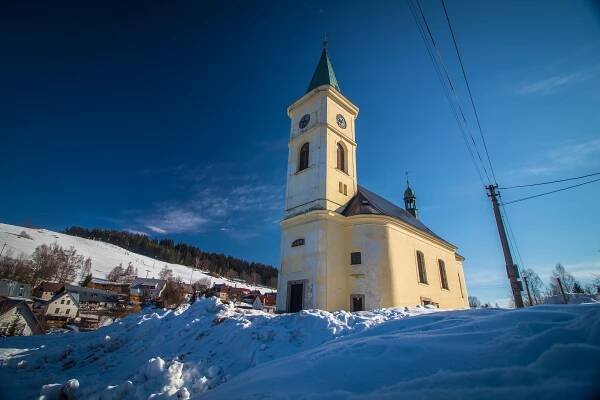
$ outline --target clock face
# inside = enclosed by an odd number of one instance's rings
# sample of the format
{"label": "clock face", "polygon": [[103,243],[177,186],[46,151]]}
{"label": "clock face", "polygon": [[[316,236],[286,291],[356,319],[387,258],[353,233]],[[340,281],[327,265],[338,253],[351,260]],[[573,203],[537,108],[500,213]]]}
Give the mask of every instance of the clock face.
{"label": "clock face", "polygon": [[336,116],[336,120],[339,127],[343,129],[345,129],[347,125],[344,116],[340,114],[337,114]]}
{"label": "clock face", "polygon": [[310,120],[310,115],[308,114],[304,114],[306,115],[303,115],[299,123],[299,128],[302,129],[303,129],[309,124]]}

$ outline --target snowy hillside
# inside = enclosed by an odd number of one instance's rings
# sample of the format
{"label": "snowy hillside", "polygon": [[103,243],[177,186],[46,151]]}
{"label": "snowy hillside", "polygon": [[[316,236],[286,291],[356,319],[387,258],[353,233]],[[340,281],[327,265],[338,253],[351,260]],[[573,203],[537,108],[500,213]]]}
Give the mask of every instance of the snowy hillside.
{"label": "snowy hillside", "polygon": [[[0,250],[5,242],[7,245],[4,251],[3,256],[11,251],[13,257],[17,257],[22,253],[27,257],[31,256],[36,247],[42,244],[56,243],[64,248],[74,247],[80,255],[92,258],[92,274],[97,277],[104,278],[113,268],[121,263],[126,267],[130,261],[141,276],[145,277],[148,269],[148,277],[158,277],[160,271],[165,264],[172,270],[175,277],[179,276],[183,281],[189,282],[191,276],[194,281],[206,276],[211,278],[213,283],[226,283],[232,286],[254,288],[267,292],[273,291],[273,289],[248,285],[238,282],[234,282],[224,278],[215,278],[200,272],[196,271],[191,275],[192,271],[189,267],[182,265],[167,263],[134,253],[122,248],[108,243],[72,236],[43,229],[33,229],[0,223]],[[24,230],[31,239],[19,236]]]}
{"label": "snowy hillside", "polygon": [[102,399],[195,398],[218,399],[308,398],[471,399],[575,399],[592,398],[600,388],[598,360],[600,356],[600,304],[538,306],[520,310],[485,309],[438,312],[426,309],[387,309],[361,313],[309,311],[292,314],[272,315],[259,312],[240,313],[213,298],[200,300],[191,306],[179,310],[128,316],[121,321],[93,332],[0,339],[0,391],[5,399],[31,399],[42,393],[45,399],[56,399],[61,391],[75,399]]}

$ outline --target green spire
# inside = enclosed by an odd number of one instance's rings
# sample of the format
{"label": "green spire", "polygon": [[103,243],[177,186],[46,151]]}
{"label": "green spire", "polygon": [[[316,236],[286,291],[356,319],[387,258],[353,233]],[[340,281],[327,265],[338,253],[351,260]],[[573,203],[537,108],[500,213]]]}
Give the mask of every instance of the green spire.
{"label": "green spire", "polygon": [[307,93],[319,86],[327,84],[333,87],[341,92],[341,91],[334,73],[333,68],[329,59],[327,49],[327,40],[325,37],[323,44],[323,50],[317,66],[307,90]]}

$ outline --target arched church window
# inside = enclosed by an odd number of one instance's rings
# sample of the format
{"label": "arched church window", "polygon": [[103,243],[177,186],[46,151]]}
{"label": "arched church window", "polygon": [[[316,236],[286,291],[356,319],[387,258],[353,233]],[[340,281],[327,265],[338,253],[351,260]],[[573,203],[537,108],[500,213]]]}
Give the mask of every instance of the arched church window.
{"label": "arched church window", "polygon": [[441,287],[444,289],[449,289],[444,260],[438,259],[439,273],[440,273]]}
{"label": "arched church window", "polygon": [[346,163],[346,153],[344,148],[342,144],[338,142],[337,147],[337,169],[347,172]]}
{"label": "arched church window", "polygon": [[418,272],[419,282],[425,284],[427,284],[427,277],[426,272],[425,261],[423,253],[421,251],[417,251],[417,262]]}
{"label": "arched church window", "polygon": [[301,148],[300,150],[299,157],[298,172],[308,168],[309,162],[309,143],[304,143]]}
{"label": "arched church window", "polygon": [[293,241],[291,247],[296,247],[301,246],[305,244],[305,240],[302,238],[300,238]]}

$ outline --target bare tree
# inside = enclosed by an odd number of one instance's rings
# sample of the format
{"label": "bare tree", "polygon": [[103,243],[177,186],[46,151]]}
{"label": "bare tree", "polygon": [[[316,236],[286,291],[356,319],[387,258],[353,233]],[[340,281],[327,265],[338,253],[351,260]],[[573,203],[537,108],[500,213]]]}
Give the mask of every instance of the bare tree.
{"label": "bare tree", "polygon": [[124,270],[121,263],[119,265],[114,267],[106,276],[107,280],[115,282],[119,282],[124,273]]}
{"label": "bare tree", "polygon": [[529,304],[529,299],[524,295],[524,301],[529,305],[541,304],[544,300],[544,294],[545,288],[542,280],[536,272],[532,268],[522,269],[521,273],[522,277],[527,279],[527,284],[529,288],[531,295],[533,304]]}
{"label": "bare tree", "polygon": [[477,308],[481,307],[481,303],[479,299],[475,296],[468,296],[469,306],[472,308]]}
{"label": "bare tree", "polygon": [[574,277],[569,273],[561,263],[557,263],[553,271],[550,279],[549,290],[549,295],[561,295],[561,293],[557,278],[560,280],[566,293],[570,293],[573,291],[573,287],[576,281]]}
{"label": "bare tree", "polygon": [[69,249],[65,250],[59,247],[59,251],[56,253],[59,259],[58,268],[56,278],[57,282],[72,282],[76,280],[79,272],[83,266],[84,262],[84,257],[78,253],[72,245]]}
{"label": "bare tree", "polygon": [[159,273],[159,278],[164,280],[168,280],[172,278],[173,276],[173,271],[165,264]]}
{"label": "bare tree", "polygon": [[165,288],[163,291],[162,296],[165,307],[174,306],[179,306],[185,299],[185,293],[182,282],[179,278],[174,279],[169,279],[166,284]]}
{"label": "bare tree", "polygon": [[88,277],[91,273],[92,264],[92,260],[89,256],[84,262],[80,273],[80,281],[82,281]]}
{"label": "bare tree", "polygon": [[137,276],[137,268],[134,268],[134,267],[131,261],[129,263],[126,269],[124,270],[123,275],[121,280],[122,282],[131,283]]}
{"label": "bare tree", "polygon": [[62,248],[55,243],[50,245],[42,244],[35,249],[32,258],[33,264],[32,279],[35,285],[45,280],[50,280],[56,277],[58,274],[60,259],[60,253],[62,252]]}

